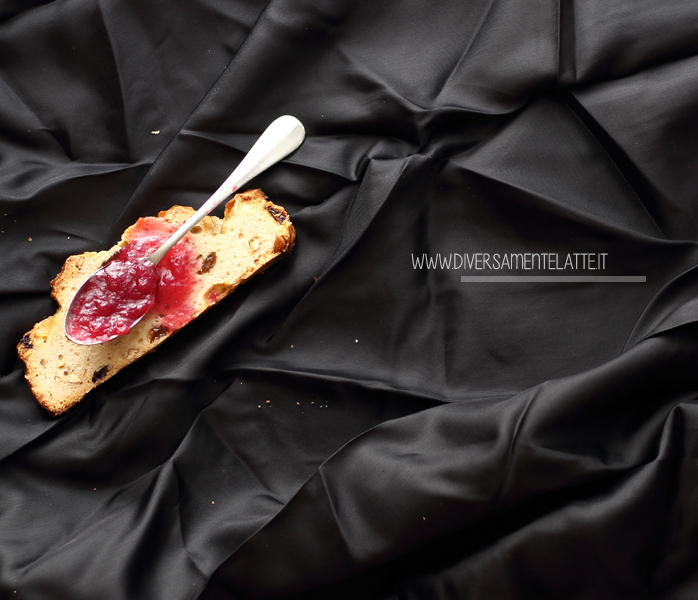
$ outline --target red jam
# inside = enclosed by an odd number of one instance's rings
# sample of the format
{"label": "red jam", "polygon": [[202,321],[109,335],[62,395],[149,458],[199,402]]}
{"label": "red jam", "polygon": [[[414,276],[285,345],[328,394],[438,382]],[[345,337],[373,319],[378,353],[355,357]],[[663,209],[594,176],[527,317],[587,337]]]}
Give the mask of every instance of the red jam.
{"label": "red jam", "polygon": [[128,232],[127,245],[113,258],[105,268],[98,271],[83,287],[73,304],[67,326],[67,332],[74,340],[89,343],[103,342],[118,336],[127,334],[138,319],[150,310],[155,311],[163,317],[159,328],[164,331],[172,331],[180,328],[193,318],[194,308],[189,299],[198,279],[195,274],[197,263],[193,249],[186,237],[173,247],[156,267],[143,259],[151,254],[176,230],[176,226],[155,218],[142,218]]}
{"label": "red jam", "polygon": [[73,340],[89,343],[109,341],[112,337],[127,334],[135,322],[154,306],[157,289],[156,267],[150,263],[121,258],[122,250],[116,258],[87,281],[72,305],[70,318],[67,323],[67,332]]}

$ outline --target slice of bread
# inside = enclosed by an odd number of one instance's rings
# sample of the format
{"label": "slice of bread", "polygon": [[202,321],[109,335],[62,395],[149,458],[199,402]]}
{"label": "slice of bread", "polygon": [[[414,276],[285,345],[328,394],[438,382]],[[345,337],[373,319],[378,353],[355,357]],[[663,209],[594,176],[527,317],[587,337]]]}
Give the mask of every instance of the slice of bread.
{"label": "slice of bread", "polygon": [[[175,332],[164,325],[162,315],[152,310],[126,335],[105,343],[89,346],[77,345],[64,335],[65,312],[76,290],[95,271],[125,245],[137,223],[125,231],[121,241],[109,251],[91,252],[69,257],[58,276],[52,281],[52,295],[60,306],[55,314],[35,325],[18,343],[18,353],[26,366],[25,376],[35,397],[42,406],[55,415],[61,414],[81,400],[88,392],[163,342]],[[295,238],[295,230],[285,210],[269,202],[261,190],[251,190],[237,195],[226,204],[224,218],[206,216],[184,239],[194,247],[196,281],[189,300],[195,318],[229,294],[239,285],[291,251]],[[184,222],[195,212],[192,208],[176,206],[158,214],[158,218],[176,226]]]}

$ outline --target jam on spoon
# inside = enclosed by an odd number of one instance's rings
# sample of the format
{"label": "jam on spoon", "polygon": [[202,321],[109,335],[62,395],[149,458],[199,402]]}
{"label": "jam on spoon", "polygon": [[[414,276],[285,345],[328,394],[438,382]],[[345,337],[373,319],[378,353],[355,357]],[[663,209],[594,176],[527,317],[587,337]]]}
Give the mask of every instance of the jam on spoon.
{"label": "jam on spoon", "polygon": [[[285,115],[270,124],[234,171],[195,214],[170,235],[149,243],[131,243],[120,251],[111,261],[96,272],[78,289],[67,310],[64,325],[65,335],[73,342],[83,345],[102,343],[126,334],[151,310],[159,310],[163,316],[163,326],[175,330],[193,318],[193,311],[187,310],[184,301],[191,291],[191,260],[181,259],[176,251],[170,259],[169,253],[180,246],[178,242],[204,217],[245,183],[298,148],[305,136],[305,130],[297,118]],[[166,268],[168,258],[172,268]]]}
{"label": "jam on spoon", "polygon": [[198,280],[195,274],[196,261],[193,248],[186,238],[174,246],[157,265],[146,259],[176,231],[175,226],[155,218],[141,218],[128,232],[128,245],[123,248],[81,288],[71,306],[71,315],[66,324],[66,333],[74,341],[86,343],[101,343],[130,332],[135,323],[151,309],[155,309],[162,317],[161,326],[169,330],[179,329],[193,317],[194,309],[188,300]]}
{"label": "jam on spoon", "polygon": [[88,280],[71,306],[71,317],[66,325],[66,335],[75,341],[85,343],[106,342],[114,337],[129,333],[133,325],[154,306],[158,284],[155,265],[149,261],[135,260],[120,255],[125,254],[125,248],[105,267]]}

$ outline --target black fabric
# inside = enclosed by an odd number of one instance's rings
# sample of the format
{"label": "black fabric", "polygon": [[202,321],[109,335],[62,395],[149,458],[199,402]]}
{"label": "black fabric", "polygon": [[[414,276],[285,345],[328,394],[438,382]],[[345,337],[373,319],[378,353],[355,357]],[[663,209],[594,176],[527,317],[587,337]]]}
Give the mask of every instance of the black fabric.
{"label": "black fabric", "polygon": [[[697,598],[698,594],[698,102],[698,4],[692,1],[455,0],[190,0],[34,0],[0,2],[0,480],[0,597],[27,599],[347,599],[376,600]],[[49,285],[68,255],[110,247],[132,221],[178,204],[199,207],[275,117],[292,113],[306,125],[307,139],[298,151],[251,183],[288,210],[298,234],[294,251],[150,354],[99,387],[63,417],[51,418],[31,397],[14,347],[31,325],[55,311]],[[603,254],[606,269],[490,271],[419,262],[480,253]],[[463,283],[461,275],[535,274],[646,276],[645,283]]]}

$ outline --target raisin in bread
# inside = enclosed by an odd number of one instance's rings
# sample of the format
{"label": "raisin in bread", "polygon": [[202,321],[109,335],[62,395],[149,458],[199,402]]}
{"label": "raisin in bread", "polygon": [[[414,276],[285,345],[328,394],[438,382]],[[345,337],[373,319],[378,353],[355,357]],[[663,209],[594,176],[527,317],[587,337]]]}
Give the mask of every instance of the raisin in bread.
{"label": "raisin in bread", "polygon": [[[77,403],[92,389],[163,342],[177,330],[163,324],[163,315],[152,310],[126,335],[105,343],[89,346],[77,345],[66,338],[63,327],[66,310],[76,290],[88,277],[128,243],[130,230],[137,227],[138,223],[125,231],[121,241],[109,251],[87,253],[69,257],[58,276],[51,283],[52,295],[60,306],[55,314],[37,324],[18,343],[18,353],[26,366],[25,376],[35,397],[42,406],[55,415],[62,413]],[[195,318],[229,294],[239,285],[289,252],[294,244],[295,231],[285,210],[269,202],[261,190],[251,190],[237,195],[226,204],[224,218],[207,216],[185,236],[184,243],[192,244],[197,263],[193,265],[196,275],[190,298],[192,318]],[[156,217],[174,226],[182,225],[194,212],[193,208],[174,206]]]}

